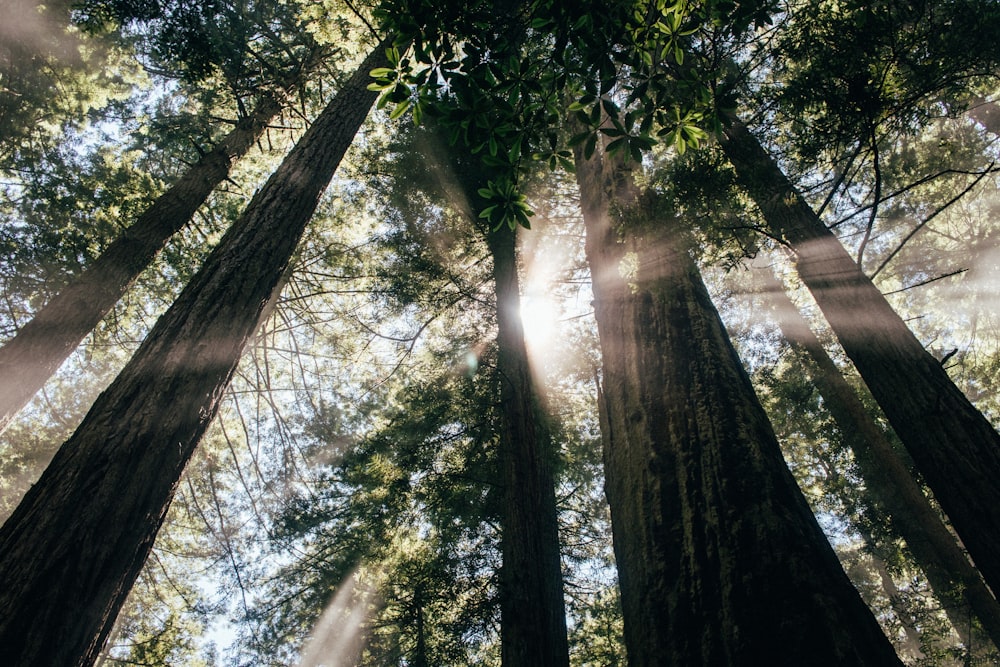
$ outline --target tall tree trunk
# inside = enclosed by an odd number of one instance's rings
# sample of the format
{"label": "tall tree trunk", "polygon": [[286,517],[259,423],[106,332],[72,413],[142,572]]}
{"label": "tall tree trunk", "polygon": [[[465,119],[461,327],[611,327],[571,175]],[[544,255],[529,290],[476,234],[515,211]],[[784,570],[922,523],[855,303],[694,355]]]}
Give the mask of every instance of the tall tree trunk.
{"label": "tall tree trunk", "polygon": [[740,122],[733,122],[719,142],[746,188],[761,210],[773,235],[789,244],[795,252],[797,269],[840,341],[940,503],[994,594],[1000,590],[1000,459],[1000,434],[957,388],[939,362],[921,344],[828,228],[824,225],[767,152]]}
{"label": "tall tree trunk", "polygon": [[780,283],[766,268],[757,272],[763,282],[763,290],[770,300],[783,335],[803,361],[803,365],[839,428],[845,444],[851,449],[877,509],[890,518],[897,532],[906,542],[917,564],[925,573],[931,586],[944,605],[955,628],[968,644],[966,606],[971,608],[994,643],[1000,647],[1000,606],[953,536],[930,503],[885,434],[868,413],[854,389],[849,385]]}
{"label": "tall tree trunk", "polygon": [[8,666],[93,664],[121,605],[152,546],[183,469],[213,417],[243,349],[276,296],[276,288],[317,202],[370,108],[376,93],[367,90],[370,69],[387,64],[382,47],[370,55],[307,131],[229,231],[171,308],[161,317],[125,369],[96,402],[84,420],[0,530],[0,653]]}
{"label": "tall tree trunk", "polygon": [[[776,438],[677,229],[682,225],[640,210],[631,182],[604,175],[598,159],[587,161],[576,155],[604,369],[600,403],[608,498],[619,574],[629,666],[672,666],[900,664],[877,622],[847,578],[783,460]],[[621,226],[611,224],[610,208],[626,210]],[[634,270],[623,278],[623,261]]]}
{"label": "tall tree trunk", "polygon": [[279,113],[288,94],[302,83],[321,58],[321,52],[317,46],[305,62],[276,90],[265,94],[251,114],[239,120],[229,134],[192,166],[165,192],[161,195],[91,264],[46,304],[0,350],[0,433],[108,312],[175,233],[187,224],[215,187],[228,176],[233,163],[245,154],[259,138],[272,118]]}
{"label": "tall tree trunk", "polygon": [[520,313],[520,296],[514,231],[504,228],[487,236],[493,259],[497,303],[498,343],[497,369],[501,379],[502,427],[500,446],[504,485],[504,506],[502,518],[501,627],[502,664],[506,667],[568,667],[569,662],[554,483],[555,454],[549,430],[534,385],[529,365]]}

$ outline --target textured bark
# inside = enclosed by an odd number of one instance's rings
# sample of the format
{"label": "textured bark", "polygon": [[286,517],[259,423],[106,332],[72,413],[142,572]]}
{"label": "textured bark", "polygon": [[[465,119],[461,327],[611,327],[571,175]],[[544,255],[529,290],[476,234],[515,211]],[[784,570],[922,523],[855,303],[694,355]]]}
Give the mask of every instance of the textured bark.
{"label": "textured bark", "polygon": [[93,664],[119,609],[152,546],[182,472],[213,416],[242,352],[276,294],[276,288],[317,202],[372,104],[376,93],[366,90],[371,68],[385,64],[381,47],[369,57],[299,141],[172,306],[157,323],[115,382],[102,395],[0,531],[0,653],[6,666]]}
{"label": "textured bark", "polygon": [[289,92],[297,87],[321,57],[318,48],[306,63],[290,76],[281,88],[264,96],[250,115],[239,120],[227,136],[190,168],[165,192],[154,201],[101,255],[43,307],[0,350],[0,433],[4,429],[83,340],[103,318],[177,231],[184,227],[218,184],[228,177],[232,165],[255,144],[272,118],[279,113]]}
{"label": "textured bark", "polygon": [[553,471],[556,458],[547,424],[532,380],[520,314],[520,297],[514,232],[505,228],[487,236],[493,257],[497,303],[498,341],[497,370],[501,377],[502,427],[500,446],[505,493],[502,522],[501,625],[501,651],[503,667],[568,667],[569,663]]}
{"label": "textured bark", "polygon": [[927,351],[789,181],[777,164],[740,122],[736,122],[726,129],[720,143],[742,182],[763,213],[772,234],[788,243],[795,252],[798,274],[812,294],[841,343],[935,495],[995,595],[1000,588],[1000,458],[1000,434],[955,385],[939,362]]}
{"label": "textured bark", "polygon": [[[650,216],[643,224],[632,217],[620,240],[609,219],[609,206],[631,208],[633,197],[625,181],[605,177],[596,159],[584,162],[578,154],[577,161],[604,369],[600,400],[606,479],[621,592],[629,666],[884,665],[900,664],[884,634],[843,571],[784,462],[778,443],[712,304],[695,265],[667,221]],[[618,270],[623,258],[639,268],[627,281]]]}
{"label": "textured bark", "polygon": [[906,542],[916,562],[925,573],[931,586],[944,605],[955,628],[968,644],[966,607],[971,608],[994,643],[1000,647],[1000,606],[952,534],[944,524],[886,435],[868,413],[855,391],[846,381],[780,283],[765,269],[760,274],[783,335],[803,361],[803,367],[809,375],[838,426],[845,444],[850,448],[877,508],[890,518],[897,532]]}

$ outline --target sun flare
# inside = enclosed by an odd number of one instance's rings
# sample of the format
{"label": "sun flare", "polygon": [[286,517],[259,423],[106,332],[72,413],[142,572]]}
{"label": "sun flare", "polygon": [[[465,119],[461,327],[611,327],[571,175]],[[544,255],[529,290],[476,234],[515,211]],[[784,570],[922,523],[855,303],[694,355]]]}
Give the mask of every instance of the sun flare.
{"label": "sun flare", "polygon": [[520,311],[524,332],[526,345],[532,353],[536,354],[540,353],[544,354],[554,344],[558,327],[558,304],[547,294],[539,292],[526,294],[521,300]]}

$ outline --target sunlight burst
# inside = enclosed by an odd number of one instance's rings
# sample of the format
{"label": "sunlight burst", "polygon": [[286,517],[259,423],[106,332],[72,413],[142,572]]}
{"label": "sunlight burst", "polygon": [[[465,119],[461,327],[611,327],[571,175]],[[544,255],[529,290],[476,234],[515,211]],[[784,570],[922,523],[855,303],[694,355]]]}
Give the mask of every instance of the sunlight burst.
{"label": "sunlight burst", "polygon": [[542,353],[551,348],[555,341],[558,328],[558,321],[557,317],[558,305],[550,295],[542,292],[536,292],[524,295],[521,300],[520,311],[526,343],[530,351],[535,354]]}

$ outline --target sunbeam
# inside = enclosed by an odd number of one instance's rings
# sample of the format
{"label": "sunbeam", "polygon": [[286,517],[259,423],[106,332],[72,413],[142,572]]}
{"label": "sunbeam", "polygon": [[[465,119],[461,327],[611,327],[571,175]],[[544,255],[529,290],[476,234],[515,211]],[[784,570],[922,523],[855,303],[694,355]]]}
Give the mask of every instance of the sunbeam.
{"label": "sunbeam", "polygon": [[356,571],[348,575],[338,588],[337,592],[316,623],[302,653],[299,667],[346,667],[356,664],[364,646],[365,636],[365,623],[376,605],[375,592],[371,586],[358,581],[358,575]]}

